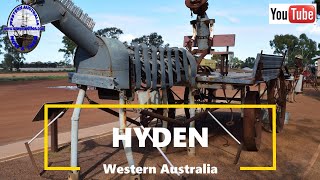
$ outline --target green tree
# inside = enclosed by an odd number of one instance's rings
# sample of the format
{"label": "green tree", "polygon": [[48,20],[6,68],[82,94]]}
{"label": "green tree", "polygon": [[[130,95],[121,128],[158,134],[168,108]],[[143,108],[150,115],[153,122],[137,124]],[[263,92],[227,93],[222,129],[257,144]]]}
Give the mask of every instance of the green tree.
{"label": "green tree", "polygon": [[104,37],[110,38],[119,39],[119,36],[124,33],[123,32],[122,30],[115,27],[109,27],[111,28],[107,28],[101,29],[95,32],[98,35]]}
{"label": "green tree", "polygon": [[17,71],[19,71],[23,64],[23,62],[25,59],[24,54],[17,51],[11,44],[8,35],[6,34],[8,33],[3,30],[4,26],[2,26],[0,30],[0,41],[1,47],[4,51],[4,60],[2,63],[4,67],[8,70],[13,71],[13,67],[16,68]]}
{"label": "green tree", "polygon": [[272,49],[276,49],[274,50],[274,54],[279,54],[284,56],[287,51],[287,64],[288,62],[289,66],[292,66],[294,62],[294,59],[298,52],[297,53],[299,43],[299,39],[295,36],[293,35],[288,34],[284,35],[275,35],[274,39],[271,42],[270,40],[270,45]]}
{"label": "green tree", "polygon": [[[164,43],[162,36],[157,34],[158,33],[154,32],[149,35],[143,35],[142,37],[136,38],[132,40],[132,43],[139,43],[139,44],[143,43],[147,45],[148,46],[152,46],[159,47],[163,45]],[[164,46],[169,46],[169,44],[167,44]]]}
{"label": "green tree", "polygon": [[4,55],[4,61],[2,63],[2,67],[5,69],[3,70],[9,71],[13,71],[14,65],[14,57],[11,55],[7,53]]}
{"label": "green tree", "polygon": [[243,68],[247,67],[252,69],[254,66],[255,62],[255,58],[253,57],[250,57],[246,58],[246,59],[242,65],[242,69]]}
{"label": "green tree", "polygon": [[303,57],[305,63],[310,63],[311,60],[313,56],[319,55],[319,51],[317,51],[317,46],[319,47],[320,45],[319,45],[314,41],[306,36],[306,34],[302,34],[298,37],[297,37],[293,35],[285,34],[287,35],[276,35],[274,39],[275,40],[270,41],[270,45],[274,50],[275,48],[274,54],[279,54],[284,55],[286,50],[287,52],[287,61],[289,66],[293,66],[294,62],[295,56],[300,55]]}
{"label": "green tree", "polygon": [[75,49],[77,48],[77,44],[71,40],[71,39],[66,36],[63,36],[62,43],[64,44],[64,48],[60,49],[59,48],[59,52],[63,52],[64,54],[65,61],[66,63],[69,62],[69,63],[74,59],[75,53]]}
{"label": "green tree", "polygon": [[243,60],[242,62],[238,57],[233,57],[231,60],[232,64],[232,68],[241,68],[243,64]]}
{"label": "green tree", "polygon": [[320,44],[317,44],[317,42],[312,40],[313,39],[309,39],[306,34],[302,34],[299,36],[299,40],[298,51],[297,49],[298,54],[302,56],[304,58],[304,62],[308,64],[312,63],[311,60],[311,59],[317,55],[319,55],[317,50],[317,46],[320,46]]}

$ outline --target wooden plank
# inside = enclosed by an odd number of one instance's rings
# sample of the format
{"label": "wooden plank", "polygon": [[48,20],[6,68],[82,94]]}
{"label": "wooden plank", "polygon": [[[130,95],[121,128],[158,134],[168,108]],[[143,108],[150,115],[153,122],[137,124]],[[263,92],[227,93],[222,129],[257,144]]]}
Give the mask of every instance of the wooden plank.
{"label": "wooden plank", "polygon": [[262,77],[264,81],[269,81],[269,80],[278,78],[278,77],[280,73],[280,69],[265,69],[267,70],[262,70]]}
{"label": "wooden plank", "polygon": [[[214,35],[212,41],[212,47],[225,47],[229,46],[230,47],[234,47],[235,45],[235,34],[224,34],[220,35]],[[188,42],[189,42],[192,37],[193,36],[184,36],[184,46],[185,48]],[[197,47],[197,43],[195,40],[194,43],[193,47]]]}
{"label": "wooden plank", "polygon": [[225,34],[221,35],[214,35],[213,38],[212,43],[213,43],[212,47],[225,47],[229,46],[230,47],[234,47],[235,45],[235,34]]}
{"label": "wooden plank", "polygon": [[214,83],[224,83],[228,84],[243,85],[253,85],[254,83],[254,78],[245,78],[239,79],[239,78],[221,77],[215,77],[201,76],[196,78],[197,82]]}
{"label": "wooden plank", "polygon": [[263,69],[280,69],[282,66],[284,58],[282,56],[278,56],[268,55],[263,54],[260,61],[263,63]]}

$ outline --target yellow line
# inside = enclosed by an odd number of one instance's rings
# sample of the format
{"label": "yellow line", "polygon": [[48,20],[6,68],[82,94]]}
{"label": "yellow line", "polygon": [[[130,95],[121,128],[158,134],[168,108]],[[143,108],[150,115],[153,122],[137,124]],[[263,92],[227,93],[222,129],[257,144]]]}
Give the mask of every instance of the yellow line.
{"label": "yellow line", "polygon": [[273,149],[272,147],[273,153],[273,166],[274,170],[278,169],[275,167],[277,167],[276,156],[276,148],[277,150],[276,143],[276,123],[277,125],[276,120],[277,113],[276,110],[276,105],[273,109],[272,107],[272,125],[273,123],[272,130],[272,145]]}
{"label": "yellow line", "polygon": [[277,169],[274,167],[240,167],[240,170],[245,171],[272,171]]}
{"label": "yellow line", "polygon": [[44,111],[44,117],[45,115],[44,120],[44,170],[47,170],[48,166],[48,106],[47,108],[45,104]]}
{"label": "yellow line", "polygon": [[80,171],[80,167],[47,167],[47,169],[45,170],[50,171]]}
{"label": "yellow line", "polygon": [[125,105],[111,104],[101,104],[97,105],[85,104],[79,105],[71,104],[46,104],[44,108],[44,165],[44,169],[49,171],[53,170],[58,171],[79,171],[81,167],[48,167],[48,126],[47,128],[48,122],[48,109],[51,108],[69,108],[67,109],[78,108],[90,109],[109,108],[117,109],[126,108],[138,109],[159,108],[173,108],[177,109],[192,108],[213,108],[230,109],[228,108],[237,109],[241,109],[245,108],[256,109],[261,108],[268,109],[272,109],[272,120],[273,124],[272,129],[272,163],[273,167],[240,167],[240,170],[253,171],[253,170],[258,171],[264,170],[267,171],[272,170],[276,170],[276,105],[260,105],[254,104],[250,105],[246,104],[237,105],[223,104],[209,104],[211,105],[204,104],[196,105],[198,104],[192,105],[187,104],[175,105],[147,105],[129,104]]}
{"label": "yellow line", "polygon": [[177,109],[190,108],[224,108],[228,109],[231,108],[235,109],[250,108],[256,108],[254,109],[261,108],[270,109],[274,107],[274,105],[263,105],[251,104],[253,105],[245,104],[238,105],[218,104],[214,104],[210,105],[204,104],[200,104],[190,105],[186,104],[176,105],[169,105],[171,104],[165,105],[146,105],[130,104],[126,105],[112,104],[103,104],[95,105],[85,104],[81,105],[67,104],[66,105],[60,104],[47,104],[49,105],[45,105],[49,108],[80,108],[91,109],[108,108],[112,108],[116,109],[125,108],[139,109],[156,108],[173,108]]}

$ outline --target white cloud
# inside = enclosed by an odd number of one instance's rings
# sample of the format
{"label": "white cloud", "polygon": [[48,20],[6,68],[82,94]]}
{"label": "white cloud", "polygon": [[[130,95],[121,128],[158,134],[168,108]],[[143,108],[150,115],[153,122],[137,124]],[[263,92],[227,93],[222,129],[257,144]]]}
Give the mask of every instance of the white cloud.
{"label": "white cloud", "polygon": [[241,20],[229,14],[228,12],[224,11],[217,11],[212,14],[216,17],[220,17],[225,18],[229,21],[233,23],[239,23],[240,21]]}
{"label": "white cloud", "polygon": [[121,36],[120,34],[119,40],[123,42],[125,42],[125,41],[129,43],[134,39],[136,38],[134,35],[130,34],[122,34]]}
{"label": "white cloud", "polygon": [[299,26],[295,29],[299,32],[302,33],[308,33],[314,35],[320,35],[320,26],[315,24],[316,25],[312,24],[307,25]]}

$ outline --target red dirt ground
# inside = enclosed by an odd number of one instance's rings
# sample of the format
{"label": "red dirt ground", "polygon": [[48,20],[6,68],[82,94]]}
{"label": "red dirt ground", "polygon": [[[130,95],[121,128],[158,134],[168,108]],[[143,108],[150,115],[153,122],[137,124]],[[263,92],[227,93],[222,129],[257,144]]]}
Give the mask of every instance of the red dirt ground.
{"label": "red dirt ground", "polygon": [[[41,106],[46,102],[55,102],[73,100],[75,101],[77,96],[78,91],[74,91],[63,89],[53,89],[47,87],[64,86],[72,86],[73,84],[68,83],[67,80],[49,80],[45,81],[12,82],[5,83],[0,82],[0,145],[8,144],[13,142],[30,138],[43,128],[43,121],[39,122],[31,122]],[[93,110],[84,109],[81,115],[80,128],[90,127],[107,123],[117,120],[117,118],[112,117],[101,111],[93,109]],[[63,118],[59,119],[59,131],[61,132],[70,131],[70,119],[73,111],[70,109]],[[97,93],[96,91],[88,91],[89,97],[95,100],[98,100]],[[114,102],[108,101],[110,103]]]}
{"label": "red dirt ground", "polygon": [[[199,176],[189,175],[187,179],[210,179],[214,177],[221,179],[228,177],[235,177],[243,179],[259,179],[263,178],[276,179],[316,179],[319,177],[320,161],[319,153],[320,149],[320,130],[320,113],[319,109],[320,105],[320,93],[310,89],[306,88],[303,95],[298,95],[296,99],[297,103],[288,103],[287,110],[290,114],[290,123],[286,127],[283,133],[278,134],[278,156],[278,170],[273,172],[247,172],[239,171],[240,166],[271,166],[271,134],[266,132],[262,133],[262,147],[260,153],[243,152],[238,165],[232,165],[237,147],[233,141],[225,134],[221,135],[215,133],[211,136],[209,144],[210,148],[197,148],[198,157],[193,158],[188,157],[185,150],[170,147],[168,155],[174,164],[178,166],[187,165],[200,165],[203,163],[209,163],[219,168],[219,175],[209,176]],[[9,82],[0,84],[0,145],[11,143],[20,140],[24,140],[31,137],[43,127],[43,122],[32,122],[33,117],[44,102],[75,100],[78,92],[64,89],[52,89],[47,87],[60,86],[71,86],[66,80],[53,80],[51,81]],[[80,161],[82,177],[86,179],[127,179],[129,176],[111,175],[103,174],[102,163],[114,163],[124,167],[127,163],[122,149],[112,148],[112,141],[111,136],[101,138],[81,143],[79,147]],[[19,159],[7,162],[0,163],[0,179],[22,179],[41,179],[33,174],[33,171],[28,157],[24,157]],[[160,166],[164,161],[157,151],[151,148],[142,149],[137,147],[133,147],[135,161],[141,166]],[[114,117],[111,117],[102,111],[96,110],[83,110],[81,115],[80,128],[88,127],[102,124],[118,120]],[[69,146],[60,152],[49,155],[52,166],[68,166],[69,162]],[[70,131],[70,124],[71,110],[69,110],[65,117],[60,120],[59,128],[60,132],[66,131]],[[68,172],[59,172],[54,171],[47,172],[42,176],[47,179],[65,179]],[[159,178],[168,179],[176,179],[176,175],[164,175],[160,176],[144,175],[144,179],[155,179]],[[97,91],[89,91],[88,94],[92,99],[102,103],[117,103],[117,101],[104,101],[98,100]],[[37,162],[42,165],[42,152],[36,155]],[[176,92],[181,95],[183,88],[175,88]],[[229,147],[225,147],[226,139],[229,143]],[[235,132],[235,130],[231,128],[231,132]],[[209,124],[215,124],[210,121]],[[222,118],[227,116],[222,115]]]}

